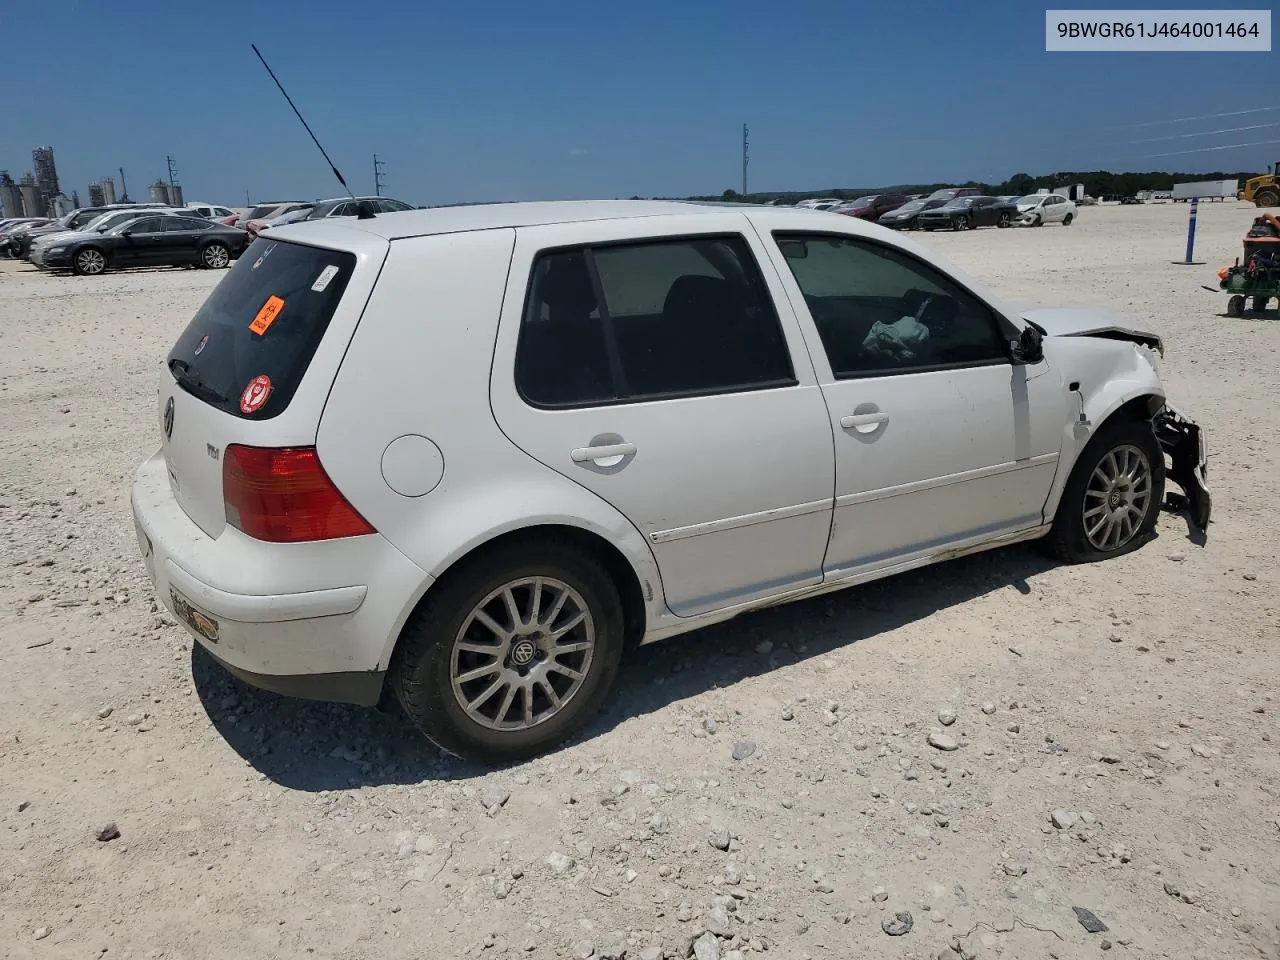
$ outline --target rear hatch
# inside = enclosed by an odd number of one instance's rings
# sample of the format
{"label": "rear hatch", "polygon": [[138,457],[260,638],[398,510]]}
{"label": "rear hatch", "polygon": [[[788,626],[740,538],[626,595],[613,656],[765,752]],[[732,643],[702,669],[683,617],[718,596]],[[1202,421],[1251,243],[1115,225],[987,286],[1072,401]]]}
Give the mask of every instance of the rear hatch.
{"label": "rear hatch", "polygon": [[179,337],[167,358],[159,396],[163,448],[173,495],[190,519],[209,536],[218,537],[226,523],[223,489],[223,458],[229,443],[272,448],[313,445],[322,405],[386,251],[384,240],[380,256],[264,239],[255,241],[227,273]]}

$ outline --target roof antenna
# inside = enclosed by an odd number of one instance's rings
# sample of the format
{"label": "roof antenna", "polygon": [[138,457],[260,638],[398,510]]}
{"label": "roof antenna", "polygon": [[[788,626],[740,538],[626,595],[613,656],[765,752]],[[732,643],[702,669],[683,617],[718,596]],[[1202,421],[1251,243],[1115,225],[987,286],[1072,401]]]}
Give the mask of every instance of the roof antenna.
{"label": "roof antenna", "polygon": [[[333,174],[351,198],[355,201],[355,196],[319,141],[278,79],[255,44],[251,44],[251,47],[291,107],[330,167]],[[375,215],[365,202],[358,201],[359,219],[366,219],[371,218]]]}

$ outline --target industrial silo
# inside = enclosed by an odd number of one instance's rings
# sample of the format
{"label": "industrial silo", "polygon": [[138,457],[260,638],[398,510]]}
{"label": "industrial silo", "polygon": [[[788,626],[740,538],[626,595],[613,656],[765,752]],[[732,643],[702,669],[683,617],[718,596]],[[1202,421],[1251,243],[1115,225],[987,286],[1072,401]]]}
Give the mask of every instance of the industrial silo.
{"label": "industrial silo", "polygon": [[101,182],[101,187],[105,205],[112,205],[117,203],[114,182],[111,177],[104,177]]}
{"label": "industrial silo", "polygon": [[105,205],[105,199],[103,187],[100,182],[95,181],[88,184],[88,205],[91,207],[101,207]]}
{"label": "industrial silo", "polygon": [[45,217],[45,204],[38,185],[31,173],[26,173],[19,182],[18,187],[22,197],[25,217]]}
{"label": "industrial silo", "polygon": [[23,216],[23,205],[22,196],[17,185],[7,171],[0,171],[0,215],[6,218],[19,218]]}
{"label": "industrial silo", "polygon": [[159,204],[168,205],[170,201],[168,195],[168,185],[160,180],[158,180],[150,186],[148,192],[148,202],[155,204]]}

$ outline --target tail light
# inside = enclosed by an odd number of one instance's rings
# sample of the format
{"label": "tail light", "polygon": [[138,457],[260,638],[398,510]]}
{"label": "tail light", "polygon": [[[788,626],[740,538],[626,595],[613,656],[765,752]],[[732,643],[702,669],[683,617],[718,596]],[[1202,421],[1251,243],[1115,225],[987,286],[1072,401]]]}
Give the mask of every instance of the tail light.
{"label": "tail light", "polygon": [[376,531],[341,494],[323,468],[314,447],[261,448],[232,444],[223,452],[223,494],[227,523],[258,540],[285,543],[314,541],[372,534]]}

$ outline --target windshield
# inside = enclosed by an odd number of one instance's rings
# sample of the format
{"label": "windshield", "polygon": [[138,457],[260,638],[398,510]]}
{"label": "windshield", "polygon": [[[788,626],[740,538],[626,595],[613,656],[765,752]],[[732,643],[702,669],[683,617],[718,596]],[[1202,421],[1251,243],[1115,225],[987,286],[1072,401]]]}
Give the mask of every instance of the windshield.
{"label": "windshield", "polygon": [[263,205],[255,207],[245,215],[245,220],[255,220],[274,213],[278,209],[283,205],[272,204],[270,205]]}
{"label": "windshield", "polygon": [[1029,204],[1031,205],[1038,204],[1044,200],[1044,195],[1029,195],[1021,198],[1016,202],[1020,205]]}
{"label": "windshield", "polygon": [[925,200],[915,200],[906,203],[896,209],[893,213],[898,214],[912,213],[921,209],[925,206]]}
{"label": "windshield", "polygon": [[[344,293],[357,260],[354,254],[263,239],[254,242],[215,288],[175,344],[169,356],[169,367],[188,391],[231,415],[267,420],[286,409],[313,356]],[[267,404],[247,414],[241,410],[240,397],[248,385],[259,376],[267,376],[272,384]]]}

